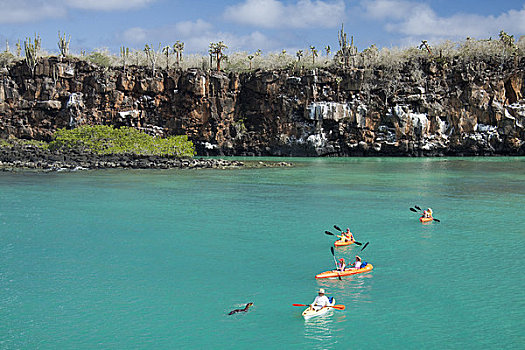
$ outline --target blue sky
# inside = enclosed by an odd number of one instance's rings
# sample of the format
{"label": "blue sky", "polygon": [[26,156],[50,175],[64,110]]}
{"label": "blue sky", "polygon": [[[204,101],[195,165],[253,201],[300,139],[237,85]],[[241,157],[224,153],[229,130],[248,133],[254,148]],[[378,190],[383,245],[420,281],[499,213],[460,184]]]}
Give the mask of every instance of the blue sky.
{"label": "blue sky", "polygon": [[185,53],[206,53],[209,43],[222,40],[234,51],[254,51],[261,48],[265,52],[278,52],[284,49],[293,52],[298,49],[305,49],[313,45],[320,49],[329,44],[334,50],[338,48],[337,33],[343,21],[348,34],[353,36],[360,51],[372,44],[382,47],[399,47],[414,46],[424,39],[434,44],[444,40],[458,41],[470,37],[480,39],[491,37],[496,38],[501,29],[518,38],[525,33],[525,1],[505,0],[468,0],[464,1],[438,0],[416,1],[406,0],[244,0],[214,1],[192,0],[0,0],[0,48],[2,52],[7,38],[13,51],[15,41],[39,33],[42,39],[42,46],[49,52],[57,52],[58,31],[65,32],[71,35],[71,52],[104,48],[116,53],[121,45],[141,50],[146,43],[157,46],[160,41],[163,45],[172,45],[177,39],[185,42]]}

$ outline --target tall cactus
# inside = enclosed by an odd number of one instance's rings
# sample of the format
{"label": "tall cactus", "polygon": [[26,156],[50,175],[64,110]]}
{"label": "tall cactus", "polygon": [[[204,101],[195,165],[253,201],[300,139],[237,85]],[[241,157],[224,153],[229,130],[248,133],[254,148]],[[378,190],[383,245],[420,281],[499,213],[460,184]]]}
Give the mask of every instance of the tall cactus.
{"label": "tall cactus", "polygon": [[310,46],[310,48],[312,55],[312,64],[315,65],[315,58],[318,57],[318,50],[314,47],[316,46]]}
{"label": "tall cactus", "polygon": [[351,43],[348,42],[347,35],[344,31],[344,24],[342,24],[341,29],[338,34],[339,43],[340,49],[337,54],[337,56],[341,57],[343,61],[344,67],[346,68],[350,66],[350,60],[352,60],[352,65],[353,65],[355,58],[357,54],[357,47],[354,46],[353,37],[352,35],[351,39]]}
{"label": "tall cactus", "polygon": [[69,55],[69,47],[71,39],[71,38],[70,34],[66,39],[66,35],[65,32],[62,38],[61,34],[59,30],[58,35],[58,47],[60,51],[61,56],[65,58],[66,57]]}
{"label": "tall cactus", "polygon": [[170,69],[169,68],[169,57],[171,49],[171,47],[170,46],[166,46],[162,48],[162,51],[166,58],[166,70]]}
{"label": "tall cactus", "polygon": [[24,41],[24,46],[26,59],[26,63],[30,70],[32,75],[34,76],[35,69],[38,61],[38,56],[41,46],[41,41],[40,36],[35,33],[34,39],[28,38]]}
{"label": "tall cactus", "polygon": [[176,62],[178,67],[180,67],[180,63],[182,62],[183,58],[182,53],[184,49],[184,42],[177,40],[173,46],[173,50],[176,54]]}
{"label": "tall cactus", "polygon": [[145,46],[144,51],[148,60],[150,63],[152,70],[152,75],[154,78],[156,69],[156,64],[161,48],[161,44],[159,43],[158,49],[157,51],[155,50],[147,44]]}
{"label": "tall cactus", "polygon": [[120,46],[120,54],[123,66],[124,73],[126,70],[127,63],[130,53],[129,48],[127,47],[122,46],[121,48]]}
{"label": "tall cactus", "polygon": [[224,43],[223,41],[220,41],[216,43],[210,43],[210,51],[209,49],[210,54],[215,56],[217,66],[217,71],[220,71],[221,67],[220,65],[222,60],[226,58],[226,57],[223,52],[224,50],[228,48]]}

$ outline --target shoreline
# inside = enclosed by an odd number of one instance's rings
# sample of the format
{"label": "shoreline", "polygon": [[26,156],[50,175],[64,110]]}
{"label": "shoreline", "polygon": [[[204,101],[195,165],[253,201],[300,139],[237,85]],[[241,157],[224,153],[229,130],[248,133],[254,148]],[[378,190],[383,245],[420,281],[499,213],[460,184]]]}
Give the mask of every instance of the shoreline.
{"label": "shoreline", "polygon": [[104,169],[232,169],[266,167],[291,167],[291,163],[282,161],[276,162],[264,162],[260,161],[248,162],[235,160],[194,158],[181,158],[166,156],[161,156],[126,154],[117,154],[101,155],[90,152],[85,152],[78,150],[71,150],[67,152],[59,151],[51,151],[32,145],[0,147],[0,171],[14,172],[21,170],[27,170],[40,172],[89,170]]}

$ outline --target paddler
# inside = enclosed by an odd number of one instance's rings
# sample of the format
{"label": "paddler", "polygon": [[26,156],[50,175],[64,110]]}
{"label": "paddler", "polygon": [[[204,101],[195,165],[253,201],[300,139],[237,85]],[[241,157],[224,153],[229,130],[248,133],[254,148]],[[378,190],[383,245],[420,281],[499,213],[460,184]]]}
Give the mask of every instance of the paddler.
{"label": "paddler", "polygon": [[344,271],[346,266],[344,258],[341,258],[337,264],[337,270],[340,271]]}
{"label": "paddler", "polygon": [[355,261],[352,265],[352,269],[360,269],[362,264],[362,262],[361,258],[357,255],[356,254]]}
{"label": "paddler", "polygon": [[431,218],[433,213],[432,209],[431,208],[427,208],[427,210],[423,211],[423,217],[426,218]]}
{"label": "paddler", "polygon": [[310,306],[310,308],[316,310],[316,311],[321,309],[329,305],[331,303],[330,302],[327,296],[325,296],[325,291],[323,288],[319,288],[318,295]]}
{"label": "paddler", "polygon": [[347,227],[346,232],[341,232],[341,236],[337,236],[340,237],[342,242],[346,242],[349,241],[353,242],[354,240],[353,234],[351,233],[349,227],[348,229]]}

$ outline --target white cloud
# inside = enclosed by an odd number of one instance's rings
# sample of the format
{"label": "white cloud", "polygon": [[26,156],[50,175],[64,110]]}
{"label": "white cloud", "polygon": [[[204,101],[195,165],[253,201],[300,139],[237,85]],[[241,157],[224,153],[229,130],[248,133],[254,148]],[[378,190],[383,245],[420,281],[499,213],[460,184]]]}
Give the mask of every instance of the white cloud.
{"label": "white cloud", "polygon": [[5,23],[18,23],[31,22],[49,18],[58,18],[66,16],[66,9],[56,1],[36,1],[20,0],[16,1],[8,0],[0,0],[0,24]]}
{"label": "white cloud", "polygon": [[147,38],[148,34],[147,30],[144,29],[139,27],[133,27],[123,32],[121,36],[124,41],[130,43],[146,43]]}
{"label": "white cloud", "polygon": [[99,11],[103,11],[124,10],[140,8],[148,5],[157,0],[46,0],[0,0],[0,24],[7,23],[25,23],[49,19],[65,17],[72,8]]}
{"label": "white cloud", "polygon": [[228,7],[224,13],[224,17],[228,20],[238,23],[267,28],[280,28],[333,27],[337,26],[344,20],[345,6],[344,1],[340,0],[331,1],[313,0],[299,0],[294,4],[286,5],[279,1],[275,0],[247,0],[243,3]]}
{"label": "white cloud", "polygon": [[510,33],[525,34],[525,6],[520,10],[511,10],[496,16],[485,16],[465,13],[444,17],[440,16],[427,4],[416,3],[412,1],[394,0],[363,1],[366,15],[370,18],[384,21],[384,27],[388,32],[404,34],[409,39],[434,37],[445,39],[464,39],[465,37],[484,38],[497,35],[501,29]]}
{"label": "white cloud", "polygon": [[116,10],[121,10],[134,9],[144,7],[156,0],[66,0],[65,2],[67,6],[74,8],[89,10],[111,11]]}
{"label": "white cloud", "polygon": [[148,29],[139,27],[135,27],[128,29],[119,35],[119,39],[128,44],[136,45],[153,44],[155,48],[159,42],[166,44],[173,44],[174,41],[179,40],[185,42],[185,51],[190,52],[197,52],[206,54],[211,42],[224,41],[230,51],[263,49],[264,50],[275,49],[276,43],[258,31],[245,35],[239,36],[229,32],[219,32],[208,22],[199,19],[195,21],[188,21],[180,22],[170,26]]}

